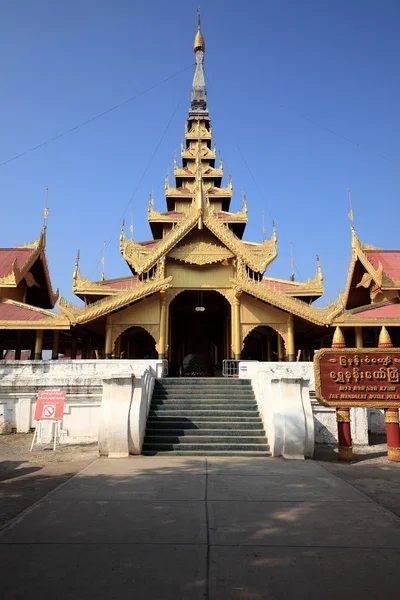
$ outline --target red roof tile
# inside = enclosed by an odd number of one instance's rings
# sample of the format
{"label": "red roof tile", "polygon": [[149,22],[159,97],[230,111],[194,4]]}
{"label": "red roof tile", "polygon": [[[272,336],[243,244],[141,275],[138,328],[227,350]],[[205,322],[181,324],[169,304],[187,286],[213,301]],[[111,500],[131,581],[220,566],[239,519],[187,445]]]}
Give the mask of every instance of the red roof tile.
{"label": "red roof tile", "polygon": [[47,319],[49,315],[44,312],[40,312],[32,308],[28,305],[22,306],[19,304],[15,304],[4,299],[0,299],[0,321],[5,321],[9,320],[16,321],[39,321],[45,319]]}
{"label": "red roof tile", "polygon": [[31,248],[0,248],[0,277],[4,277],[12,273],[12,266],[15,260],[17,260],[17,264],[20,269],[27,261],[28,261],[32,254],[35,250]]}
{"label": "red roof tile", "polygon": [[295,289],[295,284],[288,282],[286,283],[274,280],[269,280],[263,279],[262,282],[264,285],[273,289],[279,290],[290,289]]}
{"label": "red roof tile", "polygon": [[396,250],[390,250],[386,251],[382,250],[368,250],[364,252],[374,269],[378,269],[380,263],[382,264],[384,272],[390,279],[395,280],[400,280],[400,251]]}
{"label": "red roof tile", "polygon": [[138,278],[128,277],[126,278],[113,281],[108,281],[106,280],[104,281],[98,283],[108,288],[119,289],[128,289],[138,284]]}
{"label": "red roof tile", "polygon": [[361,312],[353,313],[354,317],[362,319],[375,318],[400,318],[400,303],[395,303],[386,305],[368,309],[360,311]]}

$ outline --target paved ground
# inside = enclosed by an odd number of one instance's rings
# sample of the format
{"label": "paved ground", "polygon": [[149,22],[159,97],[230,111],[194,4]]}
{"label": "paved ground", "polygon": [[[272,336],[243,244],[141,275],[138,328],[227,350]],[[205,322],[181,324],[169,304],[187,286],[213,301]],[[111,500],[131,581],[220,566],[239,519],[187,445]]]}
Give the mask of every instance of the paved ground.
{"label": "paved ground", "polygon": [[[359,464],[341,466],[331,462],[302,461],[256,458],[251,459],[160,457],[132,457],[124,460],[99,459],[44,497],[7,526],[0,535],[0,573],[3,599],[26,598],[54,595],[61,600],[95,598],[119,599],[131,596],[140,600],[199,599],[220,600],[291,599],[383,598],[388,593],[399,595],[400,518],[328,470],[336,466],[353,472],[360,469]],[[392,477],[398,477],[400,470],[394,464]],[[381,463],[378,468],[387,469],[387,463]]]}

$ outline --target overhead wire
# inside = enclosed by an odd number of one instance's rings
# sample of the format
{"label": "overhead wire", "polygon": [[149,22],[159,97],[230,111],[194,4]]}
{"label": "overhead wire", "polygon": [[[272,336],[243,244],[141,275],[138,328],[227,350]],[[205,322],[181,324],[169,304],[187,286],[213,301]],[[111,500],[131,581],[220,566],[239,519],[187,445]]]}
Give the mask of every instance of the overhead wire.
{"label": "overhead wire", "polygon": [[[139,189],[160,147],[176,114],[182,102],[184,95],[187,91],[188,85],[186,84],[182,94],[170,117],[164,130],[140,178],[132,194],[121,215],[119,219],[119,224],[122,221]],[[90,275],[91,278],[93,274],[98,267],[101,261],[102,255],[101,255],[92,269]],[[111,242],[116,236],[116,234],[112,234],[106,242],[104,249],[104,251],[108,248]]]}
{"label": "overhead wire", "polygon": [[0,163],[0,168],[12,162],[61,138],[85,126],[110,113],[124,106],[143,95],[169,81],[184,72],[193,67],[193,63],[186,67],[153,85],[123,101],[105,110],[57,135],[50,138],[45,141],[30,148]]}

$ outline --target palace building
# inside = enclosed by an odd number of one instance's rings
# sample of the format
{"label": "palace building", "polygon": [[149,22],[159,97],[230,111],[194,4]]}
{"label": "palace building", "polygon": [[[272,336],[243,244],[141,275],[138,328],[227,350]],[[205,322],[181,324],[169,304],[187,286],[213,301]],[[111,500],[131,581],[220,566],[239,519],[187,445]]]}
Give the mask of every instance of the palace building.
{"label": "palace building", "polygon": [[385,251],[362,243],[352,229],[352,256],[344,293],[323,308],[315,307],[312,303],[323,295],[323,274],[317,258],[315,279],[302,282],[268,277],[268,268],[277,256],[277,236],[274,230],[270,239],[257,243],[244,239],[249,210],[244,196],[240,212],[231,213],[232,180],[224,181],[223,163],[216,161],[203,67],[205,43],[199,24],[194,43],[196,65],[191,92],[191,100],[180,161],[174,163],[174,182],[165,181],[166,213],[156,211],[151,197],[148,208],[148,218],[153,240],[140,243],[126,236],[123,227],[120,236],[120,251],[132,274],[124,278],[91,281],[81,275],[77,258],[73,276],[73,291],[85,304],[76,307],[53,292],[45,253],[46,225],[35,243],[19,247],[0,249],[0,346],[2,358],[41,358],[45,349],[54,358],[168,359],[171,375],[221,375],[222,360],[243,358],[262,361],[311,360],[316,348],[330,346],[335,326],[342,329],[348,347],[376,347],[381,326],[386,326],[394,344],[400,346],[400,251]]}

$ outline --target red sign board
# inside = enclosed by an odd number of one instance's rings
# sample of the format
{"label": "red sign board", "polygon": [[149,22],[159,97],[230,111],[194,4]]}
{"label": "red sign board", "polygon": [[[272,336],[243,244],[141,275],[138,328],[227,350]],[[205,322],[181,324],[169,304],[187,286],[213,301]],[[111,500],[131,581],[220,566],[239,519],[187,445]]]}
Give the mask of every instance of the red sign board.
{"label": "red sign board", "polygon": [[316,396],[319,402],[327,406],[342,407],[376,407],[387,408],[400,406],[400,349],[396,348],[367,350],[363,349],[346,349],[341,350],[335,349],[321,349],[314,355],[314,368],[315,374]]}
{"label": "red sign board", "polygon": [[34,416],[34,420],[44,420],[53,421],[62,420],[65,399],[66,395],[66,391],[50,390],[37,392],[38,394]]}

